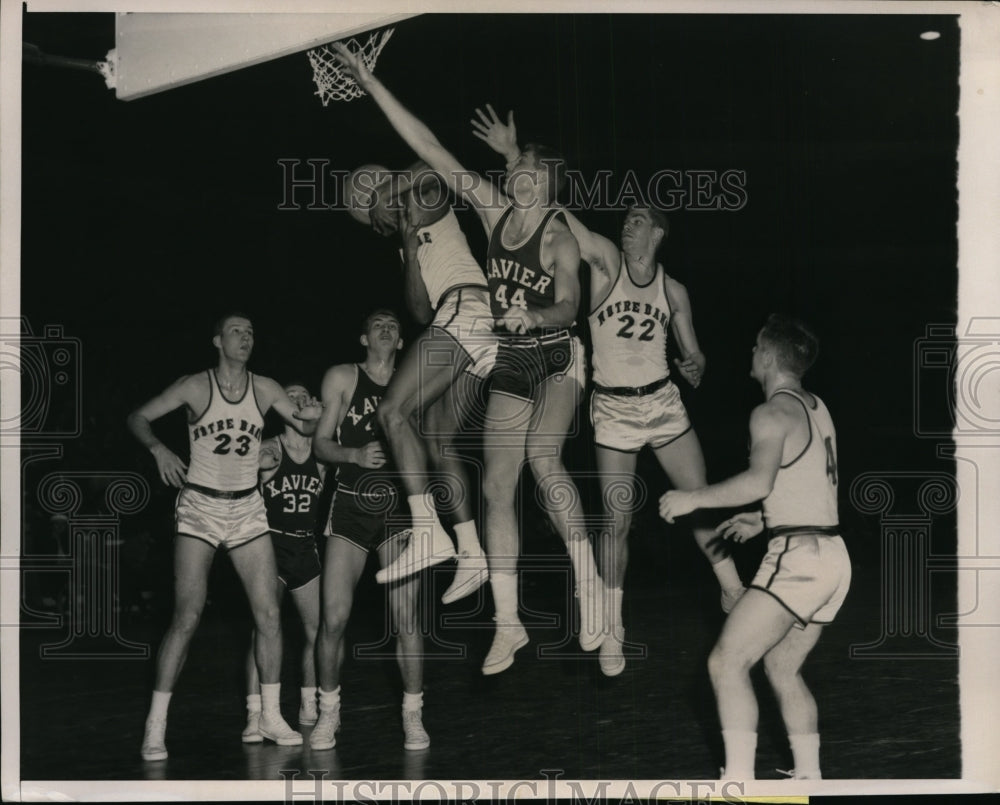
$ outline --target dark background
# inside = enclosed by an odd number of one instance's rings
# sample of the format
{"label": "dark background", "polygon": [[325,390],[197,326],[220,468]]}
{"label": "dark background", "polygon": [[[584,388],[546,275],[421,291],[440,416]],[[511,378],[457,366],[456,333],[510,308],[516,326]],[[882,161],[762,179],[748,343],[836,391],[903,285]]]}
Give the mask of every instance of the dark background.
{"label": "dark background", "polygon": [[[878,598],[879,524],[849,503],[850,485],[861,473],[883,471],[946,472],[955,468],[935,454],[943,440],[915,436],[918,419],[948,424],[947,377],[919,367],[927,327],[955,325],[959,32],[955,17],[884,15],[592,15],[425,15],[401,22],[380,58],[375,72],[471,170],[502,170],[502,160],[471,134],[472,110],[489,102],[502,114],[514,108],[520,141],[542,141],[560,149],[585,178],[610,170],[613,195],[629,169],[643,182],[659,170],[745,170],[747,204],[735,211],[681,209],[670,213],[671,235],[661,256],[669,272],[687,286],[708,371],[697,392],[679,383],[706,454],[710,481],[745,467],[748,417],[761,392],[747,374],[755,333],[770,311],[789,312],[811,323],[821,339],[821,357],[805,382],[827,402],[838,427],[843,526],[856,566],[856,589]],[[97,75],[26,63],[23,78],[22,312],[37,333],[54,323],[79,344],[80,413],[54,390],[54,415],[78,421],[81,435],[64,440],[63,469],[141,471],[155,489],[152,503],[128,525],[167,552],[173,494],[155,479],[155,465],[124,429],[126,414],[179,376],[215,364],[210,325],[220,313],[235,307],[252,315],[257,337],[251,369],[281,380],[302,379],[315,391],[327,366],[363,357],[356,337],[364,315],[376,306],[403,307],[396,244],[361,227],[340,210],[311,210],[301,190],[298,210],[278,210],[285,194],[283,160],[326,159],[333,171],[373,162],[401,168],[414,158],[369,98],[322,107],[303,53],[149,97],[120,102]],[[685,540],[663,540],[671,533],[650,508],[636,520],[630,584],[703,584],[708,573]],[[23,39],[55,55],[101,59],[114,43],[113,14],[26,14]],[[579,434],[567,445],[567,463],[582,476],[593,467],[588,425],[582,415]],[[590,228],[616,239],[623,210],[574,210]],[[525,527],[525,552],[561,549],[536,516]],[[179,412],[155,428],[178,453],[187,451]],[[648,455],[639,464],[653,503],[667,483]],[[954,518],[935,521],[934,552],[954,551]],[[474,251],[482,259],[486,240],[474,215],[459,214]],[[26,520],[35,518],[32,479],[56,468],[42,461],[25,479]],[[953,612],[954,591],[947,585],[934,610]],[[742,570],[752,570],[762,544],[738,556]],[[918,38],[927,29],[941,32],[934,42]],[[955,729],[958,709],[944,718]]]}
{"label": "dark background", "polygon": [[[703,387],[685,395],[716,478],[730,473],[745,459],[745,421],[760,392],[747,375],[753,337],[769,311],[792,312],[816,327],[824,352],[807,382],[826,400],[839,426],[842,475],[847,481],[863,470],[934,463],[934,444],[913,438],[916,343],[930,324],[952,324],[956,319],[958,27],[953,17],[768,15],[423,15],[400,24],[378,62],[377,73],[471,170],[501,169],[500,159],[471,134],[469,119],[477,105],[515,110],[520,140],[552,143],[587,180],[605,169],[614,194],[629,169],[644,183],[656,170],[745,170],[747,204],[737,211],[680,210],[670,214],[672,231],[662,256],[669,272],[687,285],[708,370]],[[229,307],[252,314],[258,336],[252,368],[279,379],[302,378],[315,389],[328,365],[361,357],[356,335],[363,315],[377,305],[403,306],[395,241],[382,240],[338,210],[308,210],[309,193],[295,195],[300,210],[277,210],[285,195],[283,160],[328,159],[330,171],[375,162],[400,167],[414,158],[368,98],[321,107],[305,54],[299,54],[131,102],[117,101],[98,75],[26,64],[23,98],[22,310],[36,329],[55,322],[81,343],[84,438],[67,445],[67,461],[141,460],[121,425],[127,412],[179,376],[214,363],[210,323]],[[114,41],[113,14],[25,14],[23,38],[51,54],[101,59]],[[587,225],[615,239],[621,210],[577,211]],[[462,219],[476,255],[482,257],[486,242],[474,215]],[[945,383],[934,377],[925,408],[941,405]],[[943,34],[933,42],[918,38],[925,29]]]}

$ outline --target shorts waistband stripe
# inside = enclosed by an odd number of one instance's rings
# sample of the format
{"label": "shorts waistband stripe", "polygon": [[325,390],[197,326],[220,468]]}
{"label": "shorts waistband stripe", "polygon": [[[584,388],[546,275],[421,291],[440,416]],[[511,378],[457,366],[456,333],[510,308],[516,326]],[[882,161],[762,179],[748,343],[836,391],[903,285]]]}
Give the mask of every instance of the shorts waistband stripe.
{"label": "shorts waistband stripe", "polygon": [[827,536],[840,536],[840,530],[839,526],[801,526],[794,525],[790,526],[778,526],[770,529],[771,535],[775,537],[779,537],[808,534]]}
{"label": "shorts waistband stripe", "polygon": [[607,387],[595,384],[595,390],[601,393],[618,396],[644,396],[654,392],[666,386],[670,381],[669,375],[651,383],[640,387]]}
{"label": "shorts waistband stripe", "polygon": [[230,491],[218,490],[191,483],[185,483],[184,488],[189,489],[214,498],[221,499],[239,499],[247,497],[258,491],[256,486],[242,490]]}

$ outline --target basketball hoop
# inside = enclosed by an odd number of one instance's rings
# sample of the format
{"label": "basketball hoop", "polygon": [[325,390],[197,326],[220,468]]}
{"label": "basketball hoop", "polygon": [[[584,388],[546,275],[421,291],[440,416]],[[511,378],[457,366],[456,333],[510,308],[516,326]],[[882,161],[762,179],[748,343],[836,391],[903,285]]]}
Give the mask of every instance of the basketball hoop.
{"label": "basketball hoop", "polygon": [[[330,100],[349,101],[366,94],[344,68],[335,52],[329,46],[324,45],[307,52],[314,73],[313,77],[317,87],[317,94],[320,98],[325,108]],[[364,44],[353,38],[346,41],[346,47],[353,53],[358,55],[370,71],[374,70],[377,59],[387,41],[393,33],[393,27],[370,33]]]}

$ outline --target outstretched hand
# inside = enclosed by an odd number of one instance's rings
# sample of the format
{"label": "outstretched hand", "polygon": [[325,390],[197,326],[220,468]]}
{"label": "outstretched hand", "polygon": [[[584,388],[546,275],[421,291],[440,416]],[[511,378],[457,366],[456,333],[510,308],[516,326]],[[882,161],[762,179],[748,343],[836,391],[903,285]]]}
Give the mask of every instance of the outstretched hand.
{"label": "outstretched hand", "polygon": [[488,115],[478,108],[475,110],[479,120],[474,119],[470,121],[473,127],[473,135],[486,142],[493,150],[505,157],[508,161],[520,153],[517,140],[513,109],[508,113],[507,124],[502,123],[490,103],[485,105]]}
{"label": "outstretched hand", "polygon": [[293,412],[293,416],[297,419],[304,421],[316,421],[321,417],[323,410],[323,404],[317,398],[311,398],[298,409]]}
{"label": "outstretched hand", "polygon": [[357,54],[353,52],[342,42],[335,42],[330,46],[336,51],[338,59],[356,81],[362,88],[366,89],[373,79],[373,76],[361,57]]}
{"label": "outstretched hand", "polygon": [[741,543],[760,534],[764,527],[761,510],[740,513],[722,522],[715,530],[715,535],[732,539],[736,542]]}
{"label": "outstretched hand", "polygon": [[659,500],[659,515],[668,523],[673,523],[676,517],[687,515],[697,508],[694,504],[693,497],[689,491],[675,490],[668,490]]}

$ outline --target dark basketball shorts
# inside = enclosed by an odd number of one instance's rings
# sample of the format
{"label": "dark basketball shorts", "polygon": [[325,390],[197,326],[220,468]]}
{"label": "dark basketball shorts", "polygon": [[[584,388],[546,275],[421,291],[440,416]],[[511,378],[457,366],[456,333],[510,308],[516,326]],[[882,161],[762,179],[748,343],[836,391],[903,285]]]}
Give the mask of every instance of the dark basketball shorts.
{"label": "dark basketball shorts", "polygon": [[366,551],[376,550],[384,543],[399,533],[409,528],[409,520],[406,516],[406,506],[400,504],[398,493],[360,494],[349,488],[340,486],[335,493],[325,534],[329,537],[342,539]]}
{"label": "dark basketball shorts", "polygon": [[315,538],[312,534],[296,535],[271,530],[271,537],[275,554],[279,580],[291,591],[301,588],[319,576],[322,571]]}
{"label": "dark basketball shorts", "polygon": [[844,541],[840,536],[812,532],[805,530],[772,537],[768,543],[768,550],[750,587],[772,594],[796,619],[796,625],[801,628],[810,623],[824,624],[832,622],[845,600],[851,581],[851,564]]}
{"label": "dark basketball shorts", "polygon": [[565,329],[550,336],[538,337],[515,337],[501,338],[492,377],[491,392],[507,395],[533,403],[537,401],[538,390],[542,383],[549,378],[556,378],[556,382],[568,381],[577,383],[582,390],[584,385],[586,368],[583,348],[579,338]]}

